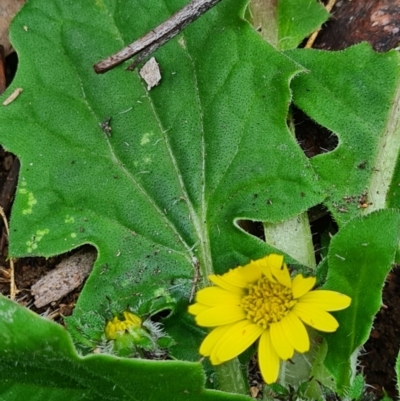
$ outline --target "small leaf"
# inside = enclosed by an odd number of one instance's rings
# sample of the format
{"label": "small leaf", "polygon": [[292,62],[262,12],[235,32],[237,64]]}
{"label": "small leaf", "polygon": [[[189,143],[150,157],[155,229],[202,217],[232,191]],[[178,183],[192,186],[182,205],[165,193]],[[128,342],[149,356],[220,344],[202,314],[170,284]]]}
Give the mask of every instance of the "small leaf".
{"label": "small leaf", "polygon": [[365,380],[362,374],[357,374],[350,388],[347,393],[348,398],[356,401],[360,400],[364,392],[366,385]]}
{"label": "small leaf", "polygon": [[399,353],[396,360],[395,371],[396,371],[397,387],[398,392],[400,389],[400,353]]}
{"label": "small leaf", "polygon": [[297,48],[304,38],[320,27],[328,18],[329,14],[323,6],[318,2],[314,0],[279,0],[278,5],[279,47],[280,50],[287,50]]}
{"label": "small leaf", "polygon": [[253,0],[250,4],[253,25],[260,33],[263,38],[279,50],[287,50],[297,48],[304,38],[308,36],[327,20],[329,14],[321,4],[315,0],[282,0],[278,1],[272,0]]}
{"label": "small leaf", "polygon": [[351,297],[352,302],[349,308],[339,312],[333,313],[339,322],[339,328],[336,333],[324,335],[328,344],[328,353],[324,363],[335,379],[339,392],[343,393],[351,384],[351,378],[359,348],[367,341],[371,330],[375,314],[379,311],[382,304],[382,289],[386,276],[392,267],[400,233],[400,212],[386,210],[373,213],[365,217],[353,219],[345,225],[332,239],[328,257],[328,277],[324,288],[341,292]]}

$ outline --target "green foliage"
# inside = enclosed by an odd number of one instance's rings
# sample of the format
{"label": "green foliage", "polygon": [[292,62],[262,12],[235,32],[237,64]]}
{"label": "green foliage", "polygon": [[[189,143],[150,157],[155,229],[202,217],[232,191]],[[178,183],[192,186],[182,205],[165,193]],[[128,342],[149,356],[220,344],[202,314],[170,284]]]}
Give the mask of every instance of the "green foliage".
{"label": "green foliage", "polygon": [[[381,294],[385,278],[392,267],[400,233],[400,215],[398,211],[385,210],[376,212],[365,217],[351,220],[332,239],[328,257],[328,276],[324,288],[331,289],[349,295],[352,299],[352,303],[348,309],[334,313],[341,325],[335,333],[325,335],[329,350],[335,350],[328,353],[325,360],[325,365],[335,378],[338,389],[342,393],[352,386],[352,377],[355,373],[355,364],[359,348],[368,339],[374,317],[380,308],[382,303]],[[377,231],[381,235],[376,235]]]}
{"label": "green foliage", "polygon": [[397,384],[397,388],[399,392],[400,388],[400,352],[397,357],[395,368],[396,374]]}
{"label": "green foliage", "polygon": [[365,380],[362,374],[358,374],[355,378],[347,394],[348,399],[352,400],[359,401],[364,393],[365,389]]}
{"label": "green foliage", "polygon": [[397,52],[393,51],[383,54],[374,53],[368,44],[364,43],[340,52],[328,52],[312,50],[297,50],[286,53],[310,71],[306,74],[297,75],[292,83],[294,103],[318,123],[327,128],[339,137],[338,147],[334,151],[314,157],[312,163],[328,196],[325,204],[340,226],[356,216],[365,215],[365,210],[361,207],[363,203],[368,203],[367,212],[385,207],[390,198],[388,192],[397,160],[400,146],[399,112],[397,108],[400,75],[398,70],[399,56]]}
{"label": "green foliage", "polygon": [[10,401],[26,400],[67,401],[83,400],[100,401],[153,401],[164,399],[167,394],[170,400],[239,401],[251,400],[247,397],[203,389],[205,379],[201,364],[181,361],[167,361],[159,362],[146,360],[118,358],[108,355],[101,354],[82,357],[76,353],[70,337],[64,328],[0,296],[1,325],[0,336],[0,372],[2,379],[0,383],[0,399]]}
{"label": "green foliage", "polygon": [[[19,87],[24,91],[9,106],[0,108],[0,143],[21,159],[21,172],[11,220],[10,256],[51,256],[88,244],[96,246],[99,256],[77,302],[73,315],[66,319],[66,330],[5,299],[0,297],[0,395],[8,400],[165,400],[244,400],[249,398],[205,389],[205,372],[215,375],[211,367],[199,364],[198,346],[205,334],[186,312],[193,284],[202,287],[211,273],[220,273],[274,251],[290,252],[296,240],[264,242],[242,229],[245,221],[261,221],[270,228],[295,220],[307,228],[301,231],[311,245],[311,235],[304,212],[323,201],[339,225],[339,232],[329,241],[326,237],[327,255],[317,270],[319,284],[352,297],[351,308],[335,313],[341,327],[322,343],[313,335],[313,349],[285,367],[286,388],[274,387],[283,398],[290,393],[312,398],[320,397],[325,387],[359,398],[362,377],[353,381],[358,348],[366,341],[380,303],[383,283],[398,250],[400,215],[395,209],[366,214],[377,209],[398,208],[400,130],[398,110],[399,65],[398,53],[375,54],[365,43],[337,53],[297,50],[281,53],[265,42],[243,18],[247,0],[225,0],[154,54],[163,72],[160,85],[149,91],[137,72],[125,72],[126,64],[101,76],[94,73],[92,65],[150,30],[185,4],[184,0],[136,0],[134,7],[129,0],[31,0],[15,19],[10,33],[21,62],[15,80],[3,98]],[[173,361],[150,361],[92,354],[93,350],[110,350],[103,337],[106,321],[128,309],[146,320],[164,311],[162,322],[168,341],[163,345]],[[315,1],[284,1],[274,10],[280,49],[292,49],[328,16]],[[286,124],[292,91],[295,104],[316,121],[340,137],[336,150],[307,160]],[[244,392],[238,360],[217,370],[219,389]],[[303,269],[312,268],[313,255],[306,255]],[[101,124],[110,118],[111,133],[102,131]],[[121,347],[125,356],[127,339]]]}
{"label": "green foliage", "polygon": [[314,31],[328,19],[329,14],[321,4],[314,0],[279,0],[277,8],[278,22],[278,49],[283,50],[295,49],[302,41],[306,37]]}
{"label": "green foliage", "polygon": [[396,208],[400,208],[400,158],[398,158],[397,161],[392,179],[388,194],[387,201],[388,207]]}
{"label": "green foliage", "polygon": [[315,0],[254,0],[249,3],[250,9],[250,19],[263,38],[276,48],[280,50],[287,50],[296,48],[303,40],[327,20],[329,14],[321,4]]}
{"label": "green foliage", "polygon": [[393,400],[392,398],[388,396],[386,392],[384,392],[384,394],[383,399],[382,397],[380,401],[393,401]]}
{"label": "green foliage", "polygon": [[[149,92],[137,72],[129,73],[120,68],[100,76],[93,73],[92,64],[148,30],[182,5],[183,1],[160,3],[149,20],[146,0],[136,11],[135,25],[126,20],[124,10],[129,3],[54,2],[52,8],[43,0],[28,4],[13,23],[12,37],[21,59],[21,66],[13,86],[25,88],[20,97],[3,111],[2,120],[13,126],[13,130],[0,126],[2,144],[22,158],[20,182],[13,212],[12,227],[10,252],[15,256],[58,254],[85,243],[93,243],[99,251],[99,257],[80,297],[72,318],[68,319],[69,331],[84,345],[100,339],[104,325],[111,312],[121,313],[128,305],[135,311],[140,303],[142,314],[151,315],[163,309],[177,310],[177,304],[188,297],[198,260],[203,277],[214,271],[220,273],[238,264],[271,252],[273,248],[240,230],[234,220],[245,219],[278,222],[294,216],[323,199],[311,166],[289,133],[285,120],[290,99],[289,80],[300,68],[266,44],[248,24],[238,18],[238,7],[224,2],[186,30],[179,38],[159,51],[156,56],[163,72],[162,84]],[[100,124],[111,116],[111,138],[101,131]],[[182,347],[191,340],[179,338]],[[30,49],[40,46],[40,56]],[[22,141],[15,135],[16,131],[27,139]],[[40,147],[34,145],[40,134]],[[176,315],[175,324],[183,324]],[[223,25],[223,31],[214,34]]]}

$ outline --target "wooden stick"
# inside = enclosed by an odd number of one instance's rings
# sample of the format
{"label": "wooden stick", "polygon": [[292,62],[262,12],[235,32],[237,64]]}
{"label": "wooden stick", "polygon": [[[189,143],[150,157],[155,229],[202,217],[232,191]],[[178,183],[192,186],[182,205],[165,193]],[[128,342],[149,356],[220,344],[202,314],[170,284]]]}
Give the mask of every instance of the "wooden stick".
{"label": "wooden stick", "polygon": [[142,60],[164,44],[180,33],[183,29],[221,1],[222,0],[193,0],[164,22],[134,42],[113,55],[101,61],[94,65],[95,72],[99,74],[107,72],[128,59],[138,55],[138,59],[129,67],[130,70],[135,68]]}
{"label": "wooden stick", "polygon": [[[14,300],[16,295],[18,292],[17,288],[15,284],[14,267],[14,262],[12,258],[9,258],[10,274],[10,300]],[[7,238],[9,235],[9,231],[7,219],[2,207],[0,205],[0,214],[3,220],[4,225],[6,230]]]}
{"label": "wooden stick", "polygon": [[6,88],[6,82],[5,63],[5,57],[4,46],[0,45],[0,95],[3,94]]}

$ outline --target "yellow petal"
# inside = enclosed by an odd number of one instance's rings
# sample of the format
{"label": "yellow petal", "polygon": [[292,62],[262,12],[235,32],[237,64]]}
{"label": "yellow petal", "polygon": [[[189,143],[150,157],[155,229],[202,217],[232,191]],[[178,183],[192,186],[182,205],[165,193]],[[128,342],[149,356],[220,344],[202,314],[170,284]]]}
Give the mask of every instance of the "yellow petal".
{"label": "yellow petal", "polygon": [[242,294],[243,290],[241,287],[238,287],[231,284],[225,280],[222,276],[218,275],[210,275],[209,274],[208,279],[216,285],[228,291],[239,294]]}
{"label": "yellow petal", "polygon": [[306,329],[304,325],[300,320],[293,312],[289,312],[288,315],[283,318],[280,323],[282,324],[286,336],[296,351],[300,353],[304,353],[309,351],[310,345],[309,336]]}
{"label": "yellow petal", "polygon": [[235,287],[243,288],[247,288],[248,284],[257,281],[261,276],[261,269],[257,261],[251,261],[250,263],[244,266],[239,266],[236,268],[230,270],[226,273],[222,275],[222,279],[229,284]]}
{"label": "yellow petal", "polygon": [[140,317],[127,311],[125,311],[124,310],[123,315],[126,321],[130,323],[132,326],[139,327],[141,326],[142,321]]}
{"label": "yellow petal", "polygon": [[228,325],[220,326],[214,329],[206,336],[201,345],[199,351],[200,354],[204,356],[210,356],[214,347],[225,333],[232,327],[237,324],[236,323]]}
{"label": "yellow petal", "polygon": [[335,311],[344,309],[348,307],[351,303],[351,298],[346,295],[342,294],[338,292],[326,290],[314,290],[303,295],[298,301],[300,303],[313,304],[318,307],[326,311]]}
{"label": "yellow petal", "polygon": [[247,320],[238,323],[228,330],[224,334],[215,346],[210,357],[211,362],[216,361],[224,362],[232,359],[239,355],[253,344],[262,333],[264,330],[259,326]]}
{"label": "yellow petal", "polygon": [[272,344],[280,359],[285,360],[292,358],[294,352],[294,348],[291,343],[288,339],[283,329],[283,324],[280,322],[270,324],[270,333]]}
{"label": "yellow petal", "polygon": [[213,365],[218,365],[223,363],[227,361],[222,361],[218,359],[213,355],[211,355],[210,358],[210,363]]}
{"label": "yellow petal", "polygon": [[325,332],[335,332],[339,325],[336,319],[331,315],[325,311],[317,307],[306,304],[302,304],[298,302],[293,308],[292,311],[294,313],[305,323],[310,326],[318,330]]}
{"label": "yellow petal", "polygon": [[314,286],[316,281],[316,277],[310,277],[304,278],[301,274],[297,274],[292,281],[292,289],[293,297],[296,299],[302,296],[310,291]]}
{"label": "yellow petal", "polygon": [[223,306],[212,307],[198,314],[195,319],[197,324],[204,327],[214,327],[228,324],[236,322],[241,320],[246,319],[246,315],[242,307],[238,306],[222,305]]}
{"label": "yellow petal", "polygon": [[278,376],[279,372],[280,360],[278,355],[272,345],[270,336],[270,332],[271,331],[267,330],[262,333],[259,343],[258,354],[258,361],[261,373],[264,380],[267,384],[271,384],[277,381]]}
{"label": "yellow petal", "polygon": [[196,297],[196,301],[205,305],[213,306],[224,305],[239,305],[243,295],[228,291],[216,286],[213,287],[207,287],[203,289],[198,291]]}
{"label": "yellow petal", "polygon": [[117,326],[119,319],[116,317],[115,317],[110,321],[108,321],[105,328],[105,332],[107,339],[116,339],[117,333]]}
{"label": "yellow petal", "polygon": [[279,270],[283,264],[284,260],[284,259],[283,255],[274,254],[270,254],[269,256],[268,254],[265,258],[268,264],[272,270]]}
{"label": "yellow petal", "polygon": [[267,257],[268,266],[274,278],[281,284],[286,287],[291,288],[291,279],[290,274],[285,263],[284,264],[284,259],[282,255],[272,254]]}
{"label": "yellow petal", "polygon": [[262,274],[260,264],[256,261],[249,261],[251,262],[240,269],[238,269],[238,275],[240,275],[240,279],[247,282],[247,283],[251,283],[255,282],[260,279]]}
{"label": "yellow petal", "polygon": [[263,258],[256,261],[259,265],[261,269],[262,273],[270,282],[275,283],[276,283],[276,281],[272,274],[271,269],[271,267],[269,261],[270,255],[268,255]]}
{"label": "yellow petal", "polygon": [[202,312],[210,308],[208,305],[200,304],[201,303],[197,303],[190,305],[188,308],[188,312],[193,315],[197,315]]}

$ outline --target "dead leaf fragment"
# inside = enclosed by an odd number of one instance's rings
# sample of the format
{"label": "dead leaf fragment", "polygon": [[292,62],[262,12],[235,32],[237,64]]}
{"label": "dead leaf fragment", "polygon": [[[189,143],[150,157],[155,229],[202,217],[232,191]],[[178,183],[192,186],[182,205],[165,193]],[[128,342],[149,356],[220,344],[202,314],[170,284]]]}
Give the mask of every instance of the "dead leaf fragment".
{"label": "dead leaf fragment", "polygon": [[153,57],[148,61],[146,63],[139,72],[140,76],[143,78],[147,85],[147,89],[148,91],[152,89],[153,87],[158,85],[161,79],[161,74],[159,66],[155,58]]}
{"label": "dead leaf fragment", "polygon": [[260,391],[256,386],[252,386],[251,388],[250,386],[250,393],[252,398],[257,398],[258,395]]}
{"label": "dead leaf fragment", "polygon": [[22,88],[18,88],[13,91],[13,93],[2,103],[4,107],[5,106],[6,106],[13,102],[20,94],[23,90]]}
{"label": "dead leaf fragment", "polygon": [[0,3],[0,45],[4,46],[6,56],[12,52],[12,47],[9,41],[8,33],[9,27],[11,21],[22,6],[25,2],[25,0],[1,0]]}
{"label": "dead leaf fragment", "polygon": [[60,299],[81,285],[92,269],[96,256],[96,252],[94,251],[81,251],[64,260],[53,270],[32,285],[31,291],[35,298],[35,307],[40,308],[52,302]]}

